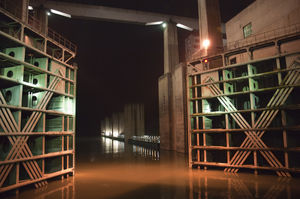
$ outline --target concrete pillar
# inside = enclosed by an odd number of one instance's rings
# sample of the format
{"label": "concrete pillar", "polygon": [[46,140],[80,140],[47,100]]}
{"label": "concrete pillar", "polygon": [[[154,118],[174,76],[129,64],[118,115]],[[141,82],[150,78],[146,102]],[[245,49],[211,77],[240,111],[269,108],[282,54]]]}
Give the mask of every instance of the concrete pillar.
{"label": "concrete pillar", "polygon": [[124,133],[124,113],[120,113],[118,114],[119,120],[118,118],[119,124],[118,128],[119,134],[119,135]]}
{"label": "concrete pillar", "polygon": [[164,29],[164,74],[174,71],[175,66],[179,63],[179,56],[177,32],[177,28],[175,23],[171,21],[169,21]]}
{"label": "concrete pillar", "polygon": [[174,150],[174,138],[175,138],[172,132],[173,123],[172,118],[173,120],[172,113],[172,80],[171,73],[167,73],[159,78],[158,84],[159,86],[159,124],[160,144],[160,148],[166,150]]}
{"label": "concrete pillar", "polygon": [[[221,19],[220,15],[219,0],[198,0],[198,5],[199,27],[200,49],[203,50],[201,55],[203,56],[207,56],[209,54],[217,52],[218,48],[219,48],[223,47],[222,36]],[[207,39],[210,41],[210,46],[209,46],[207,51],[204,51],[203,41]]]}
{"label": "concrete pillar", "polygon": [[21,18],[23,22],[27,22],[28,20],[28,12],[29,0],[22,0],[22,4],[21,7],[22,13]]}
{"label": "concrete pillar", "polygon": [[187,151],[187,137],[186,139],[187,128],[185,115],[187,115],[186,112],[186,68],[185,64],[179,64],[177,65],[176,65],[174,73],[172,73],[172,87],[174,88],[172,92],[172,102],[173,100],[172,107],[172,118],[173,116],[172,122],[173,128],[172,136],[174,136],[173,140],[174,140],[175,149],[177,152],[181,152],[183,153]]}
{"label": "concrete pillar", "polygon": [[42,6],[40,6],[37,11],[37,17],[40,21],[41,28],[41,32],[45,34],[48,32],[48,19],[47,10]]}
{"label": "concrete pillar", "polygon": [[[177,152],[176,145],[176,134],[184,135],[184,129],[180,128],[176,130],[177,126],[175,122],[176,118],[177,119],[181,117],[176,114],[176,116],[173,114],[181,112],[183,117],[184,113],[177,110],[182,110],[184,104],[180,103],[180,105],[177,104],[178,102],[174,95],[176,89],[176,91],[182,98],[183,94],[183,90],[180,86],[180,90],[176,87],[174,87],[173,77],[175,73],[176,67],[179,63],[179,52],[178,45],[177,30],[176,23],[171,21],[166,24],[164,31],[164,75],[160,77],[158,82],[159,84],[159,128],[161,143],[160,145],[161,149],[170,150],[176,150]],[[183,146],[186,143],[179,137],[177,140],[182,142]],[[174,80],[177,81],[182,81],[182,77],[180,80]],[[185,151],[180,149],[181,153]],[[182,82],[178,83],[182,85]]]}

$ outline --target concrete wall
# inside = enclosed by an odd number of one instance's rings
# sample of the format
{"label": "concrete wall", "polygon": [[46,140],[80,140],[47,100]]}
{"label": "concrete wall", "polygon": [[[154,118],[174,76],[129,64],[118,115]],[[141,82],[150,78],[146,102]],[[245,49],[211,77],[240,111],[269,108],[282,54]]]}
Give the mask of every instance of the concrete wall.
{"label": "concrete wall", "polygon": [[167,73],[159,78],[158,82],[159,90],[159,125],[160,143],[160,147],[161,149],[170,150],[174,150],[174,138],[172,128],[173,121],[172,120],[172,98],[171,100],[172,92],[171,94],[172,88],[171,80],[172,78],[171,73]]}
{"label": "concrete wall", "polygon": [[228,43],[239,40],[244,39],[243,32],[243,27],[251,22],[252,26],[252,34],[255,34],[264,32],[282,27],[289,26],[293,24],[300,23],[300,0],[257,0],[254,2],[236,16],[226,23],[226,27],[227,41]]}
{"label": "concrete wall", "polygon": [[128,104],[124,106],[124,112],[118,113],[113,113],[111,117],[107,117],[103,120],[101,122],[101,132],[105,132],[105,135],[117,137],[120,135],[124,135],[126,140],[127,140],[133,136],[140,136],[145,134],[145,118],[144,105],[142,104]]}
{"label": "concrete wall", "polygon": [[186,134],[186,117],[185,119],[186,113],[186,93],[185,95],[186,87],[186,80],[185,76],[186,72],[186,68],[183,64],[179,64],[175,69],[174,73],[172,75],[172,80],[173,88],[173,94],[172,98],[173,102],[173,121],[174,127],[173,127],[175,138],[175,150],[179,152],[186,152],[187,137]]}
{"label": "concrete wall", "polygon": [[185,117],[186,113],[186,97],[185,92],[186,88],[185,83],[185,72],[186,68],[184,64],[177,65],[172,73],[168,73],[164,75],[159,78],[159,122],[160,144],[160,148],[166,150],[174,150],[178,152],[186,152],[186,121]]}

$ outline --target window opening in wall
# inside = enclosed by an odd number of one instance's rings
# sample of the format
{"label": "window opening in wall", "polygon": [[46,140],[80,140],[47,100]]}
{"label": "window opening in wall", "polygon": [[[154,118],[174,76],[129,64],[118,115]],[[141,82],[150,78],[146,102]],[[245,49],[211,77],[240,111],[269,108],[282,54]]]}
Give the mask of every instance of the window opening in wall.
{"label": "window opening in wall", "polygon": [[247,25],[243,27],[243,31],[244,37],[245,38],[249,37],[252,33],[252,24],[250,23],[248,24]]}

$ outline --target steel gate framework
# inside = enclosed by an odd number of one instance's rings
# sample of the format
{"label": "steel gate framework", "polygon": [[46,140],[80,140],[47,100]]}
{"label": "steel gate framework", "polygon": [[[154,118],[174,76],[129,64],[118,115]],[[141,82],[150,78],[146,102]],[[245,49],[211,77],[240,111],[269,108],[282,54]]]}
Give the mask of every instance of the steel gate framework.
{"label": "steel gate framework", "polygon": [[76,46],[52,30],[45,33],[41,29],[41,24],[32,16],[14,16],[19,5],[11,5],[10,1],[0,1],[0,20],[2,25],[0,29],[0,193],[27,185],[32,184],[37,188],[46,185],[49,178],[60,176],[64,178],[74,174],[75,162],[75,113],[76,81],[77,67],[72,65],[72,61],[76,54]]}
{"label": "steel gate framework", "polygon": [[[256,48],[254,44],[217,55],[196,59],[188,63],[187,81],[188,89],[188,117],[189,166],[202,168],[212,167],[223,167],[224,171],[236,173],[241,169],[266,170],[275,171],[278,176],[290,177],[292,173],[300,172],[299,161],[294,159],[300,152],[299,137],[296,133],[300,130],[298,122],[292,118],[300,116],[298,95],[300,83],[300,51],[283,54],[280,51],[280,38],[275,38],[273,47],[278,49],[278,55],[255,60],[252,53]],[[229,57],[241,53],[248,54],[250,60],[236,64],[228,65]],[[281,39],[287,39],[290,35],[285,35]],[[265,41],[268,48],[271,41]],[[291,40],[299,40],[297,36]],[[209,62],[214,62],[210,67]],[[281,125],[277,124],[279,120]],[[289,115],[290,111],[294,112]],[[267,133],[267,137],[263,136]]]}

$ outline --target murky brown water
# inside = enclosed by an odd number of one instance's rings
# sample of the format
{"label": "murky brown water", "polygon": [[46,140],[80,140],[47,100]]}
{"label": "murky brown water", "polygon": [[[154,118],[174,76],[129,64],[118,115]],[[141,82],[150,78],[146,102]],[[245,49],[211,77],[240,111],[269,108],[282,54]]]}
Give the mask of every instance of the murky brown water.
{"label": "murky brown water", "polygon": [[76,176],[64,180],[52,181],[45,187],[41,189],[28,189],[20,191],[18,195],[4,196],[7,198],[14,198],[65,199],[69,198],[72,199],[81,198],[85,199],[94,198],[127,198],[134,199],[149,198],[160,199],[187,198],[191,199],[210,198],[300,198],[300,179],[292,178],[281,178],[274,176],[265,176],[261,175],[257,176],[250,174],[227,174],[222,171],[187,169],[187,159],[183,155],[170,152],[159,152],[138,147],[127,146],[125,147],[123,143],[105,138],[83,139],[77,147],[77,153]]}

